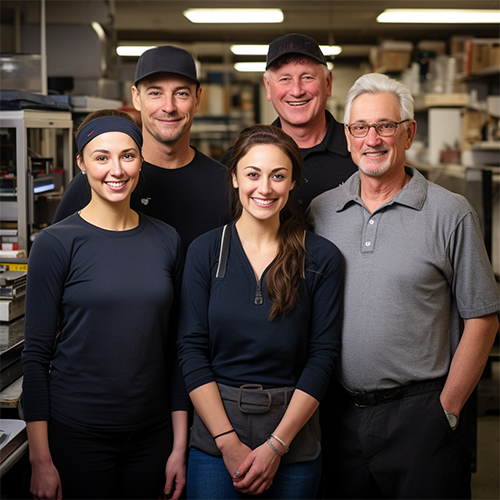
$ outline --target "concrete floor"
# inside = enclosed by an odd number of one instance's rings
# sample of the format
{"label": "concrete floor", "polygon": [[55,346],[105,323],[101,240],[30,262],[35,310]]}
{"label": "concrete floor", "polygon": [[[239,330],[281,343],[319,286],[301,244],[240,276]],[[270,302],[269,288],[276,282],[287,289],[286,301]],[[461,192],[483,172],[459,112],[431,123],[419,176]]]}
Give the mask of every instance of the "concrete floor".
{"label": "concrete floor", "polygon": [[500,499],[500,491],[499,448],[500,444],[499,439],[500,420],[498,415],[478,417],[477,473],[472,474],[472,498],[476,500],[496,500]]}
{"label": "concrete floor", "polygon": [[499,415],[500,403],[500,362],[492,362],[491,379],[482,378],[478,386],[478,418],[477,441],[477,472],[472,475],[472,499],[477,500],[500,500],[500,419]]}

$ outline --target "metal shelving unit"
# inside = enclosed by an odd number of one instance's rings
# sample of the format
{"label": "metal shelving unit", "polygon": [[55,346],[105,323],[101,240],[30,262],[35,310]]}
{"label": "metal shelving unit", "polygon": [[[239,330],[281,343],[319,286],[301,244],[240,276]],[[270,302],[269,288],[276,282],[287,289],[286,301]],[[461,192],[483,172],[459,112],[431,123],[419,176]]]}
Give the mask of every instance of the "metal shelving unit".
{"label": "metal shelving unit", "polygon": [[34,195],[28,186],[29,159],[28,152],[28,147],[32,147],[28,142],[28,133],[29,129],[52,130],[61,130],[63,134],[63,155],[64,184],[66,187],[73,176],[73,124],[71,112],[34,110],[24,109],[26,110],[0,111],[0,128],[5,129],[15,129],[15,156],[17,185],[15,195],[17,199],[17,232],[19,249],[24,249],[29,252],[30,225],[33,214],[30,214],[30,198]]}

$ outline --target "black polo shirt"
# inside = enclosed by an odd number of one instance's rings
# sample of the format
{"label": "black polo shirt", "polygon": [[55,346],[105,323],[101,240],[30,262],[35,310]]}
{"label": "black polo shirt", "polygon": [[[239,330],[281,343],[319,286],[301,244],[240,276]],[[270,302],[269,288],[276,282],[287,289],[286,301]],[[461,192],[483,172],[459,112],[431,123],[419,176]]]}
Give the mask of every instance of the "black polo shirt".
{"label": "black polo shirt", "polygon": [[[336,187],[346,180],[354,173],[358,171],[358,167],[353,162],[347,147],[343,124],[337,122],[331,113],[325,110],[328,127],[327,132],[321,143],[311,148],[301,149],[304,164],[301,182],[294,194],[295,199],[301,208],[305,212],[313,198],[326,191]],[[271,124],[281,128],[281,123],[279,117]]]}

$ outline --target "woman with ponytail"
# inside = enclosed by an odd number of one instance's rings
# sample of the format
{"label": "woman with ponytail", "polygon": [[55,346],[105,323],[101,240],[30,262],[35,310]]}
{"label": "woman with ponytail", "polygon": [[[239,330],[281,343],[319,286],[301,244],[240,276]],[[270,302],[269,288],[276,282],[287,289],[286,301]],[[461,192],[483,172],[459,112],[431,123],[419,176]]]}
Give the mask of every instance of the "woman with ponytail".
{"label": "woman with ponytail", "polygon": [[328,385],[339,345],[342,275],[341,257],[337,248],[330,242],[305,230],[305,224],[290,195],[299,182],[302,169],[302,155],[294,141],[279,128],[266,125],[257,125],[244,129],[234,147],[228,166],[233,195],[234,223],[205,234],[191,244],[187,255],[182,288],[178,347],[181,367],[195,411],[190,443],[187,492],[188,498],[221,499],[243,498],[248,494],[269,498],[315,498],[321,471],[321,452],[318,407]]}

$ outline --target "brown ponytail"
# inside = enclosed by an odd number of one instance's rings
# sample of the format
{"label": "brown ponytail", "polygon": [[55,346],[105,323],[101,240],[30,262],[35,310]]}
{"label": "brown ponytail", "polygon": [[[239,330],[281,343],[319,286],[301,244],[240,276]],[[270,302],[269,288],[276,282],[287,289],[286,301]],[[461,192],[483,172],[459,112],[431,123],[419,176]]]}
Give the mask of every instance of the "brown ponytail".
{"label": "brown ponytail", "polygon": [[[280,314],[286,316],[298,305],[300,281],[304,274],[306,250],[304,244],[305,221],[300,211],[296,206],[291,196],[293,189],[287,203],[280,213],[280,227],[278,233],[278,251],[277,256],[267,274],[267,296],[273,304],[269,316],[270,321]],[[227,164],[230,181],[237,168],[238,161],[255,145],[266,144],[278,146],[292,161],[292,179],[297,187],[300,180],[302,169],[302,157],[299,149],[295,141],[279,128],[268,125],[259,124],[247,128],[242,131],[234,147],[230,158]],[[239,199],[238,189],[232,188],[232,204],[235,221],[239,219],[243,209]]]}

